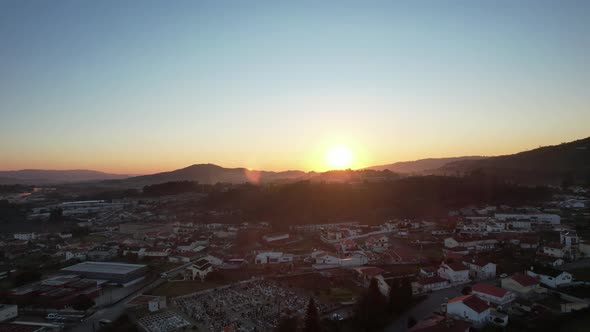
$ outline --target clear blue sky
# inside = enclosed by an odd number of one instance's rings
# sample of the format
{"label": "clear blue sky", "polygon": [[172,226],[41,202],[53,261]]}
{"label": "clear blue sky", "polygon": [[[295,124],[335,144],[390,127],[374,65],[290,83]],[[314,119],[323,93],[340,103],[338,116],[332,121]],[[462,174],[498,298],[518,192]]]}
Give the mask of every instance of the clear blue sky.
{"label": "clear blue sky", "polygon": [[203,162],[263,169],[326,169],[323,156],[331,146],[346,145],[355,153],[354,167],[427,157],[503,154],[590,136],[590,1],[115,1],[48,1],[4,0],[0,2],[0,169],[41,168],[65,169],[82,168],[139,173],[172,169]]}

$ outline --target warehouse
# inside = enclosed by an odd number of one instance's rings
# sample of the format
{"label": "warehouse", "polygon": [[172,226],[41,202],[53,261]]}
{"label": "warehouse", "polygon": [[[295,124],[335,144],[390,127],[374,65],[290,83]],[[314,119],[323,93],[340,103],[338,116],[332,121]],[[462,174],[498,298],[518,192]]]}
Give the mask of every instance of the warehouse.
{"label": "warehouse", "polygon": [[113,283],[126,284],[144,276],[148,270],[146,265],[109,262],[96,262],[88,261],[64,268],[60,271],[70,274],[77,274],[82,276],[85,278],[106,280]]}

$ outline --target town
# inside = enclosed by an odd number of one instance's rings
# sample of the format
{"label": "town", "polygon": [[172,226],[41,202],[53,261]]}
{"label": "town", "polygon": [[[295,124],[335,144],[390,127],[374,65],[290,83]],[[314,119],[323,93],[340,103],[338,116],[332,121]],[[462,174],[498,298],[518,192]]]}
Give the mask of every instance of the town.
{"label": "town", "polygon": [[[190,207],[213,193],[191,192],[178,194],[75,201],[55,198],[55,190],[51,188],[6,187],[2,192],[2,205],[25,212],[27,226],[37,225],[36,231],[3,232],[0,247],[3,257],[0,273],[1,284],[0,331],[96,331],[131,330],[160,332],[190,329],[201,331],[294,331],[314,310],[325,331],[354,331],[357,323],[368,329],[391,331],[464,331],[496,328],[507,332],[542,327],[550,317],[557,321],[588,308],[590,301],[590,235],[588,228],[588,189],[577,186],[556,190],[549,199],[536,205],[515,206],[484,204],[449,210],[443,218],[398,218],[370,224],[355,220],[283,225],[264,220],[243,222],[241,212],[232,209],[196,210]],[[215,189],[222,192],[235,190],[229,185]]]}

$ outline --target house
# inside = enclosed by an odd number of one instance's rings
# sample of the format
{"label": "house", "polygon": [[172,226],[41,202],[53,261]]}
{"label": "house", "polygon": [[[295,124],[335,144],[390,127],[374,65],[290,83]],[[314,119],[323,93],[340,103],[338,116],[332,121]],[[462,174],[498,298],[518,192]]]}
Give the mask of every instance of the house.
{"label": "house", "polygon": [[469,268],[470,277],[474,279],[481,280],[491,279],[496,277],[496,264],[480,258],[470,258],[472,259],[466,257],[463,261],[463,264]]}
{"label": "house", "polygon": [[497,287],[493,285],[485,283],[478,283],[472,286],[472,294],[477,296],[486,302],[491,303],[497,305],[505,305],[515,300],[516,296],[515,294],[505,289]]}
{"label": "house", "polygon": [[202,281],[205,279],[206,275],[213,271],[213,265],[206,259],[202,258],[197,261],[193,264],[186,268],[185,272],[185,276],[191,278],[192,281],[198,278]]}
{"label": "house", "polygon": [[446,279],[452,284],[460,284],[469,282],[469,269],[461,263],[442,263],[438,270],[438,275],[442,278]]}
{"label": "house", "polygon": [[421,267],[419,271],[419,275],[425,277],[433,277],[437,275],[437,270],[435,267],[429,266],[423,266],[425,267]]}
{"label": "house", "polygon": [[87,259],[93,261],[106,261],[112,259],[116,257],[118,253],[116,248],[113,248],[105,246],[98,246],[87,252]]}
{"label": "house", "polygon": [[356,271],[358,275],[358,276],[365,285],[366,286],[368,286],[372,278],[375,278],[382,275],[384,271],[383,269],[376,267],[358,267],[353,269]]}
{"label": "house", "polygon": [[540,266],[537,265],[526,271],[527,275],[537,279],[542,284],[552,288],[557,288],[570,285],[572,282],[572,275],[569,273],[564,271],[560,271],[552,268]]}
{"label": "house", "polygon": [[140,252],[140,256],[151,258],[166,258],[170,255],[171,251],[171,249],[170,248],[162,247],[151,247],[142,249],[143,251],[144,252]]}
{"label": "house", "polygon": [[544,293],[548,290],[540,286],[539,280],[528,275],[518,274],[505,278],[501,279],[501,284],[502,288],[509,290],[522,297],[530,297],[538,294]]}
{"label": "house", "polygon": [[257,253],[255,260],[255,264],[270,264],[289,263],[293,261],[294,255],[290,254],[286,254],[282,252],[263,252],[258,254]]}
{"label": "house", "polygon": [[357,246],[356,242],[351,239],[345,239],[337,244],[336,246],[338,250],[342,252],[346,252],[351,250],[355,250],[358,249],[358,244]]}
{"label": "house", "polygon": [[29,241],[36,239],[39,236],[35,233],[33,232],[31,233],[17,233],[13,234],[13,238],[18,240]]}
{"label": "house", "polygon": [[469,236],[463,235],[453,237],[445,238],[444,243],[445,248],[450,248],[461,247],[469,249],[474,249],[482,251],[494,249],[498,242],[498,239],[483,236],[473,235]]}
{"label": "house", "polygon": [[183,253],[193,251],[194,248],[197,247],[197,243],[193,241],[187,241],[185,242],[181,242],[176,245],[176,250],[181,253]]}
{"label": "house", "polygon": [[381,254],[383,262],[387,264],[415,264],[419,262],[419,260],[417,256],[413,254],[409,251],[402,248],[396,248],[394,249],[389,249],[385,251]]}
{"label": "house", "polygon": [[412,282],[412,289],[414,294],[422,294],[427,293],[438,290],[447,288],[451,287],[449,281],[438,276],[431,277],[422,277],[418,278],[416,282]]}
{"label": "house", "polygon": [[369,250],[377,252],[381,252],[386,250],[390,245],[389,244],[389,240],[387,236],[383,234],[379,234],[381,235],[376,235],[368,237],[364,242],[366,248]]}
{"label": "house", "polygon": [[273,234],[265,235],[263,236],[263,240],[268,244],[274,244],[288,241],[290,239],[290,235],[287,233],[279,233],[277,234]]}
{"label": "house", "polygon": [[557,243],[553,243],[553,244],[544,245],[542,249],[544,255],[557,258],[564,258],[565,256],[565,247],[562,245]]}
{"label": "house", "polygon": [[470,322],[477,327],[482,327],[488,322],[491,315],[490,306],[485,301],[474,295],[470,294],[470,295],[461,296],[450,299],[447,304],[447,315],[454,318],[466,320]]}
{"label": "house", "polygon": [[71,249],[66,251],[65,252],[65,260],[69,260],[74,259],[82,261],[85,261],[87,258],[87,252],[89,252],[85,249]]}

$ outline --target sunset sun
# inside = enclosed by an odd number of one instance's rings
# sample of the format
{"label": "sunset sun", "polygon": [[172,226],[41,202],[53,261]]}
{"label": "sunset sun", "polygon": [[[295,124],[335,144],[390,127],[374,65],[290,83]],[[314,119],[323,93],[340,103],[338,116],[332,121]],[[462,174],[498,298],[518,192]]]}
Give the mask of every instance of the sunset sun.
{"label": "sunset sun", "polygon": [[348,147],[344,146],[337,146],[329,149],[326,154],[326,161],[329,166],[334,169],[343,169],[350,168],[353,160],[353,153]]}

